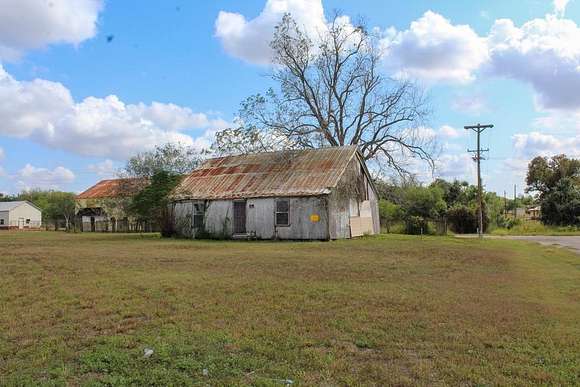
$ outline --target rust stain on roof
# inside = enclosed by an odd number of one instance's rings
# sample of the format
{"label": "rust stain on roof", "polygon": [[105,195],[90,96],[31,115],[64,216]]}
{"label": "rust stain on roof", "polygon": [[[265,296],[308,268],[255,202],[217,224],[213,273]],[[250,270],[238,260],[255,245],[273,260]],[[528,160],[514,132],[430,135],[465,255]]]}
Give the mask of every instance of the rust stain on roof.
{"label": "rust stain on roof", "polygon": [[335,187],[348,164],[357,152],[357,148],[353,146],[342,147],[261,153],[222,157],[208,160],[182,180],[181,184],[174,190],[172,196],[175,200],[196,199],[228,199],[285,196],[313,196],[327,194]]}
{"label": "rust stain on roof", "polygon": [[76,196],[76,199],[86,199],[109,198],[114,198],[127,197],[135,195],[147,184],[147,180],[143,178],[126,178],[122,179],[112,179],[99,181],[98,183]]}

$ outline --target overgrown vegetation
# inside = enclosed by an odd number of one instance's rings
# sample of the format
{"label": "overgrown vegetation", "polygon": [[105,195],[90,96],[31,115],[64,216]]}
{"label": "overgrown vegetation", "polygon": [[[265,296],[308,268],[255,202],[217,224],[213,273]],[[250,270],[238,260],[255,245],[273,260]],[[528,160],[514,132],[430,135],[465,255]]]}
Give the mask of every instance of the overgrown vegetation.
{"label": "overgrown vegetation", "polygon": [[539,193],[539,201],[541,205],[541,219],[544,224],[556,226],[580,226],[580,160],[568,158],[566,155],[558,155],[551,158],[541,157],[536,157],[530,162],[526,179],[528,186],[528,191]]}
{"label": "overgrown vegetation", "polygon": [[[580,348],[580,306],[578,256],[564,250],[510,241],[394,236],[322,243],[189,241],[123,234],[70,233],[0,233],[0,327],[0,385],[154,385],[283,385],[285,379],[297,385],[577,385]],[[143,356],[146,348],[154,350],[150,357]]]}
{"label": "overgrown vegetation", "polygon": [[74,227],[75,217],[75,194],[70,192],[66,192],[51,190],[46,190],[34,189],[36,190],[23,191],[17,195],[9,196],[2,196],[0,200],[5,201],[28,201],[34,204],[42,210],[42,222],[45,228],[52,228],[57,229],[63,226],[66,230],[70,230]]}
{"label": "overgrown vegetation", "polygon": [[164,237],[173,236],[176,232],[176,225],[169,207],[170,202],[169,195],[179,183],[185,174],[189,173],[198,166],[202,159],[202,155],[192,148],[176,144],[168,143],[160,146],[156,146],[153,150],[140,153],[129,159],[125,167],[119,174],[124,177],[136,177],[148,182],[131,200],[127,211],[140,221],[156,225]]}
{"label": "overgrown vegetation", "polygon": [[[388,182],[380,181],[376,183],[380,195],[379,209],[381,220],[388,232],[398,221],[405,226],[401,229],[406,233],[413,234],[434,232],[433,222],[445,222],[454,233],[476,233],[478,228],[477,213],[477,187],[461,181],[448,182],[439,178],[428,186],[422,185],[413,180],[408,181]],[[484,227],[486,231],[490,225],[496,226],[504,223],[504,214],[513,206],[513,202],[509,203],[493,193],[485,193],[484,200]]]}

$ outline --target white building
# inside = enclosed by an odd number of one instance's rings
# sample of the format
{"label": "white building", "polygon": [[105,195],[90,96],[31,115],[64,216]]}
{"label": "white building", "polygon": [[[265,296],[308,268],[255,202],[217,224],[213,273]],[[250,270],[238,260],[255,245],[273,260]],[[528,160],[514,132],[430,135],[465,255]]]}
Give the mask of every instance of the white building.
{"label": "white building", "polygon": [[0,229],[25,229],[40,228],[42,223],[42,211],[36,206],[30,202],[26,201],[15,201],[11,202],[0,202]]}

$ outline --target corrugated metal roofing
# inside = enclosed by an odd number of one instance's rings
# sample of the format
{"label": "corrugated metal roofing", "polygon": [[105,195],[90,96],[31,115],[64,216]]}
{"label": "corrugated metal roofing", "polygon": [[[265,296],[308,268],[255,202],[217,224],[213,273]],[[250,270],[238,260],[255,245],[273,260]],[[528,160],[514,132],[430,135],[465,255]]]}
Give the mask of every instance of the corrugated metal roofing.
{"label": "corrugated metal roofing", "polygon": [[0,211],[10,211],[15,208],[23,204],[29,203],[26,201],[13,201],[11,202],[0,202]]}
{"label": "corrugated metal roofing", "polygon": [[313,196],[330,193],[331,188],[335,187],[351,159],[357,152],[357,146],[333,147],[318,149],[272,152],[223,157],[208,160],[182,180],[181,184],[175,189],[172,197],[177,200],[190,199],[225,199],[290,196]]}
{"label": "corrugated metal roofing", "polygon": [[139,178],[127,178],[123,179],[112,179],[99,181],[98,183],[76,196],[77,199],[115,198],[132,196],[139,192],[145,184],[145,179]]}

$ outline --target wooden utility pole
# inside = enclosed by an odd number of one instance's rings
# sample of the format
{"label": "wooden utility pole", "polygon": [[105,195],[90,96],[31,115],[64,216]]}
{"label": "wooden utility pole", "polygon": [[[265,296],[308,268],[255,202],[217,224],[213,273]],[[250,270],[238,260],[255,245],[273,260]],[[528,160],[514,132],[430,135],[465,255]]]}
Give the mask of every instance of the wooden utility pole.
{"label": "wooden utility pole", "polygon": [[481,149],[480,136],[483,131],[488,128],[493,128],[495,125],[482,125],[478,123],[477,125],[468,126],[464,126],[464,129],[468,130],[472,130],[477,133],[477,150],[469,150],[467,151],[474,154],[473,158],[477,163],[477,172],[478,194],[478,221],[479,225],[478,230],[478,235],[481,239],[483,236],[483,195],[481,173],[481,168],[482,152],[488,152],[490,149]]}
{"label": "wooden utility pole", "polygon": [[514,220],[517,219],[517,186],[518,185],[514,184],[514,191],[513,195],[514,205]]}

